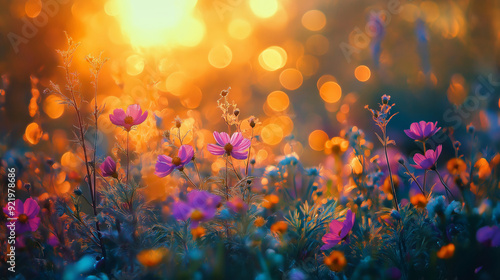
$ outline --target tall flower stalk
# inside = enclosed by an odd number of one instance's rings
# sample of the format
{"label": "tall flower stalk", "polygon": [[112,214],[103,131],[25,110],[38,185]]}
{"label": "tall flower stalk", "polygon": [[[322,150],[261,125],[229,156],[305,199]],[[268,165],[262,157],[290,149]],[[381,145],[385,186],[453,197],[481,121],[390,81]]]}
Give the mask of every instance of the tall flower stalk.
{"label": "tall flower stalk", "polygon": [[380,129],[382,133],[382,137],[375,133],[380,141],[384,148],[384,152],[387,164],[393,196],[393,201],[398,212],[399,210],[399,205],[395,188],[392,173],[388,155],[387,150],[387,145],[391,144],[395,145],[395,140],[390,140],[387,134],[387,126],[389,122],[397,113],[391,114],[391,109],[396,104],[389,105],[390,96],[384,94],[381,99],[382,99],[382,104],[379,104],[381,110],[370,109],[367,104],[365,108],[369,110],[372,114],[372,117],[376,124]]}
{"label": "tall flower stalk", "polygon": [[[70,70],[73,58],[76,51],[80,44],[73,41],[73,39],[66,34],[68,46],[68,50],[56,50],[61,56],[63,61],[62,66],[65,72],[66,85],[65,89],[69,92],[69,96],[63,93],[59,86],[50,80],[50,88],[45,91],[45,93],[52,93],[57,95],[62,99],[62,103],[74,108],[77,119],[77,125],[76,127],[78,131],[75,135],[79,144],[82,148],[85,163],[86,177],[86,181],[89,188],[91,199],[91,204],[94,216],[97,216],[97,194],[95,182],[96,170],[96,161],[95,154],[96,146],[94,146],[94,155],[93,162],[90,162],[85,137],[86,131],[86,127],[84,123],[80,107],[82,100],[81,92],[79,90],[80,82],[78,73]],[[103,257],[106,257],[106,252],[102,238],[99,222],[96,220],[95,225],[100,247]],[[97,80],[98,74],[104,62],[101,62],[95,65],[100,67],[95,68],[92,64],[94,81],[95,97],[97,93]],[[95,119],[95,129],[97,134],[97,115],[98,117],[97,103],[95,103],[94,113]],[[92,165],[93,170],[90,169]]]}

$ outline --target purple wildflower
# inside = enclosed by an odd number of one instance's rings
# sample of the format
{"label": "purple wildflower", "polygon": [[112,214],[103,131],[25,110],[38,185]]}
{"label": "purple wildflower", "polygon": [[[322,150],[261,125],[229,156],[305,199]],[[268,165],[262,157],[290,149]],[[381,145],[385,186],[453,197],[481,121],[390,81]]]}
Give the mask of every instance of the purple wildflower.
{"label": "purple wildflower", "polygon": [[411,124],[410,129],[404,130],[407,136],[415,140],[416,141],[426,141],[427,139],[431,137],[441,129],[441,127],[437,127],[437,122],[434,123],[430,122],[420,121],[419,123],[415,122]]}
{"label": "purple wildflower", "polygon": [[193,159],[194,153],[192,146],[188,145],[182,145],[179,149],[177,156],[171,157],[164,155],[159,155],[156,163],[155,170],[155,175],[160,177],[164,177],[170,174],[174,169],[183,170],[184,166]]}
{"label": "purple wildflower", "polygon": [[103,177],[109,177],[118,178],[118,174],[116,170],[116,163],[109,155],[105,160],[100,166],[100,170]]}
{"label": "purple wildflower", "polygon": [[326,243],[319,249],[323,250],[327,250],[331,248],[336,245],[343,240],[346,240],[346,242],[349,242],[349,233],[352,229],[355,221],[355,217],[350,209],[346,212],[344,223],[337,220],[332,220],[329,226],[330,232],[324,235],[322,238],[323,243]]}
{"label": "purple wildflower", "polygon": [[[25,232],[32,231],[36,231],[40,223],[40,217],[36,217],[40,211],[40,207],[36,201],[32,198],[28,198],[24,203],[19,199],[16,199],[14,203],[14,209],[12,210],[8,208],[9,204],[2,209],[6,215],[11,218],[18,218],[14,221],[16,232],[20,234]],[[6,224],[9,225],[10,221]]]}
{"label": "purple wildflower", "polygon": [[129,105],[126,112],[122,109],[115,109],[112,114],[109,115],[110,121],[114,124],[118,126],[123,126],[126,131],[130,131],[133,126],[138,125],[145,121],[148,115],[148,113],[146,110],[143,115],[140,105],[136,104],[131,104],[133,105]]}
{"label": "purple wildflower", "polygon": [[496,247],[500,246],[500,229],[499,227],[495,225],[496,226],[486,226],[479,229],[476,234],[476,238],[478,242],[482,244],[487,246]]}
{"label": "purple wildflower", "polygon": [[244,151],[249,148],[251,144],[250,140],[243,137],[243,135],[239,132],[233,133],[230,139],[228,134],[224,132],[221,133],[215,132],[213,134],[217,144],[208,144],[207,148],[210,153],[214,155],[221,155],[226,154],[231,156],[236,159],[242,160],[246,159],[248,155],[248,151]]}
{"label": "purple wildflower", "polygon": [[414,168],[419,169],[425,169],[423,170],[432,169],[435,165],[437,160],[442,150],[442,146],[440,145],[434,150],[430,149],[426,151],[424,155],[418,153],[414,155],[413,159],[415,163],[410,165],[414,167]]}
{"label": "purple wildflower", "polygon": [[221,200],[219,196],[211,194],[211,193],[204,191],[192,190],[188,195],[188,202],[180,201],[174,203],[173,208],[173,215],[176,219],[186,221],[189,219],[191,220],[191,227],[196,228],[200,222],[206,221],[212,219],[215,215],[218,206]]}

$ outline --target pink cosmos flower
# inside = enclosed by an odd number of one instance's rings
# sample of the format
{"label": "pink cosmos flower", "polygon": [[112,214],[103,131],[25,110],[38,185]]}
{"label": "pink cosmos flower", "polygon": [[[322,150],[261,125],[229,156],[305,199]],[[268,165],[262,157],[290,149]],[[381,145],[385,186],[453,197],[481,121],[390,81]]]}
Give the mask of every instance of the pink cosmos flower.
{"label": "pink cosmos flower", "polygon": [[215,215],[219,204],[222,199],[218,196],[205,191],[192,190],[187,196],[188,200],[187,202],[181,201],[174,203],[173,208],[173,215],[176,219],[186,221],[190,218],[191,226],[192,228],[196,228],[200,222],[206,221],[212,219]]}
{"label": "pink cosmos flower", "polygon": [[332,220],[329,226],[330,230],[329,233],[325,234],[322,238],[323,243],[326,243],[319,249],[323,250],[327,250],[331,248],[336,245],[343,240],[349,243],[349,233],[352,229],[355,221],[355,216],[350,209],[346,212],[344,223],[337,220]]}
{"label": "pink cosmos flower", "polygon": [[[29,231],[36,231],[40,223],[40,218],[37,216],[40,211],[40,208],[37,202],[33,198],[29,198],[23,203],[20,199],[16,199],[14,203],[14,210],[10,211],[7,204],[3,209],[4,213],[11,218],[17,218],[14,223],[16,232],[20,234]],[[11,225],[11,221],[7,221],[7,226]]]}
{"label": "pink cosmos flower", "polygon": [[418,153],[414,155],[413,159],[415,163],[410,165],[417,169],[421,169],[425,170],[430,169],[434,166],[442,150],[442,146],[440,144],[436,149],[435,151],[430,149],[426,151],[424,155]]}
{"label": "pink cosmos flower", "polygon": [[221,155],[226,154],[231,156],[236,159],[243,160],[248,157],[248,151],[244,151],[249,148],[251,144],[250,140],[243,137],[243,135],[239,132],[233,133],[230,139],[228,134],[224,132],[221,133],[215,132],[213,134],[217,144],[208,144],[207,148],[210,153],[214,155]]}
{"label": "pink cosmos flower", "polygon": [[433,123],[429,122],[421,121],[419,123],[415,122],[411,124],[410,129],[404,130],[407,136],[417,141],[424,141],[431,137],[441,129],[441,127],[437,127],[437,122]]}
{"label": "pink cosmos flower", "polygon": [[175,169],[182,170],[186,164],[190,162],[193,159],[194,153],[192,146],[188,145],[182,145],[179,149],[177,156],[171,157],[164,155],[159,155],[156,163],[155,170],[155,175],[160,177],[164,177],[168,175]]}
{"label": "pink cosmos flower", "polygon": [[105,160],[100,166],[100,170],[103,177],[109,177],[118,178],[118,174],[116,170],[116,163],[109,155]]}
{"label": "pink cosmos flower", "polygon": [[118,126],[123,126],[126,131],[130,131],[132,127],[140,124],[144,122],[148,116],[148,112],[146,110],[143,115],[140,105],[136,104],[131,104],[133,105],[129,105],[126,112],[122,109],[114,109],[113,114],[109,114],[110,120],[112,123]]}

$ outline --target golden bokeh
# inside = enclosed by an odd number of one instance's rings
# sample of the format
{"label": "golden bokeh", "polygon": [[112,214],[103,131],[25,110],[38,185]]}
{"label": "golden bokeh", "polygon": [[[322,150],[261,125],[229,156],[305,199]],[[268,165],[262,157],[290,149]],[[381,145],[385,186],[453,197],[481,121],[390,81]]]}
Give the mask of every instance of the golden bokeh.
{"label": "golden bokeh", "polygon": [[42,1],[40,0],[27,0],[25,4],[25,11],[27,16],[31,18],[34,18],[38,16],[42,10]]}
{"label": "golden bokeh", "polygon": [[277,46],[271,46],[260,53],[258,60],[261,67],[268,71],[274,71],[284,67],[287,61],[287,55],[286,51],[282,48]]}
{"label": "golden bokeh", "polygon": [[310,76],[315,75],[319,68],[319,63],[318,59],[314,56],[310,55],[305,55],[297,59],[296,66],[299,71],[304,75],[306,76]]}
{"label": "golden bokeh", "polygon": [[61,117],[64,112],[65,108],[65,104],[61,104],[62,99],[59,97],[55,95],[49,95],[44,101],[43,108],[44,111],[50,118],[55,119]]}
{"label": "golden bokeh", "polygon": [[232,37],[239,40],[242,40],[246,38],[250,35],[252,31],[252,27],[250,23],[246,20],[237,18],[231,21],[228,26],[228,32],[230,35]]}
{"label": "golden bokeh", "polygon": [[43,132],[39,125],[37,123],[33,122],[26,127],[26,128],[24,136],[25,136],[25,140],[30,144],[35,145],[39,142],[41,137],[43,136]]}
{"label": "golden bokeh", "polygon": [[265,143],[269,145],[275,145],[279,144],[282,140],[284,135],[283,136],[283,131],[282,129],[279,125],[271,123],[262,128],[261,133],[261,137],[264,142]]}
{"label": "golden bokeh", "polygon": [[310,36],[307,40],[305,45],[308,52],[315,55],[323,55],[327,53],[329,48],[329,39],[324,36],[320,34],[315,34]]}
{"label": "golden bokeh", "polygon": [[210,51],[208,55],[208,60],[211,65],[216,68],[224,68],[226,67],[231,63],[232,59],[232,52],[230,48],[228,46],[224,45],[218,45],[213,47]]}
{"label": "golden bokeh", "polygon": [[185,0],[181,1],[173,0],[127,0],[123,1],[115,0],[109,0],[115,2],[106,5],[106,12],[118,18],[123,32],[128,38],[132,45],[141,46],[156,46],[160,45],[169,46],[177,45],[188,46],[195,46],[200,43],[205,33],[205,27],[203,22],[193,16],[193,12],[198,0]]}
{"label": "golden bokeh", "polygon": [[290,104],[289,98],[287,94],[281,91],[274,91],[269,94],[267,98],[267,102],[270,108],[275,111],[280,112],[286,110],[289,106],[289,102]]}
{"label": "golden bokeh", "polygon": [[263,18],[267,18],[271,17],[277,12],[278,8],[278,4],[277,0],[250,0],[249,3],[251,9],[254,14],[258,17]]}
{"label": "golden bokeh", "polygon": [[311,132],[308,138],[309,145],[313,150],[317,151],[321,151],[325,148],[325,144],[329,139],[327,133],[322,130],[313,130],[315,131]]}
{"label": "golden bokeh", "polygon": [[311,31],[318,31],[322,29],[323,29],[326,24],[326,18],[323,12],[322,12],[318,10],[310,10],[305,13],[302,17],[301,21],[303,26],[307,29]]}
{"label": "golden bokeh", "polygon": [[424,1],[420,3],[420,9],[423,14],[423,19],[427,22],[431,22],[429,23],[436,21],[439,17],[440,13],[438,4],[432,1]]}
{"label": "golden bokeh", "polygon": [[319,91],[321,97],[325,102],[330,103],[334,103],[339,101],[341,97],[342,93],[342,92],[341,88],[339,84],[335,82],[329,81],[330,82],[325,82],[321,87]]}
{"label": "golden bokeh", "polygon": [[143,58],[141,56],[137,55],[130,55],[126,60],[126,71],[128,75],[135,76],[141,74],[143,71],[145,66],[145,62]]}
{"label": "golden bokeh", "polygon": [[364,65],[359,65],[361,66],[356,67],[354,72],[355,76],[358,81],[364,82],[370,79],[371,75],[371,71],[370,71],[369,67],[368,67]]}
{"label": "golden bokeh", "polygon": [[294,90],[298,88],[302,85],[303,81],[303,77],[301,73],[301,72],[296,69],[292,68],[289,68],[282,71],[279,77],[280,82],[283,87],[289,90]]}

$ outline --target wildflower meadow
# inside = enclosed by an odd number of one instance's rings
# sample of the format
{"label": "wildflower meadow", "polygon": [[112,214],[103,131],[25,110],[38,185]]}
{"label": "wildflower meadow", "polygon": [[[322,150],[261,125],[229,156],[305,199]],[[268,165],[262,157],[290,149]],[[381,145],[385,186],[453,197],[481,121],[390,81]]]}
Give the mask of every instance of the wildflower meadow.
{"label": "wildflower meadow", "polygon": [[295,1],[289,0],[199,1],[111,0],[103,1],[21,0],[0,2],[0,76],[0,154],[1,158],[0,279],[250,279],[260,280],[283,279],[500,279],[500,21],[500,4],[494,1]]}

